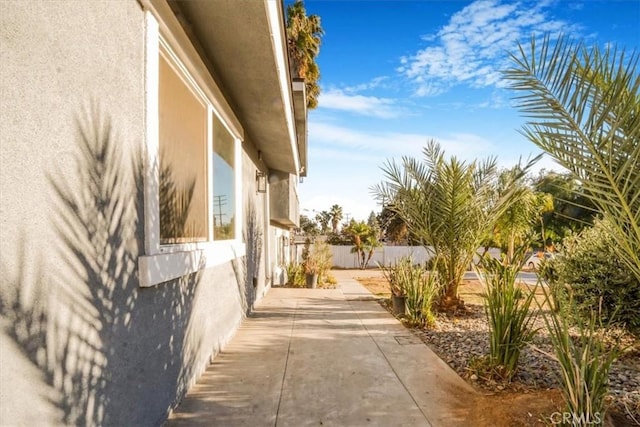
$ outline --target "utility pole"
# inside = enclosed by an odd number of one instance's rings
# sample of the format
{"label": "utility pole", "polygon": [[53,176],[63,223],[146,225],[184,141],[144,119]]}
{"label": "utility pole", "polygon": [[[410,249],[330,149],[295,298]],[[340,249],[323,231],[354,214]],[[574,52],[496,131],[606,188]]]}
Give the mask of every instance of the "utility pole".
{"label": "utility pole", "polygon": [[[218,196],[214,196],[214,206],[218,208],[218,213],[213,213],[214,219],[214,228],[217,224],[218,226],[222,225],[222,217],[227,214],[222,214],[222,206],[226,205],[227,203],[227,196],[225,195],[216,195]],[[216,224],[216,216],[218,217],[217,220],[218,221]]]}

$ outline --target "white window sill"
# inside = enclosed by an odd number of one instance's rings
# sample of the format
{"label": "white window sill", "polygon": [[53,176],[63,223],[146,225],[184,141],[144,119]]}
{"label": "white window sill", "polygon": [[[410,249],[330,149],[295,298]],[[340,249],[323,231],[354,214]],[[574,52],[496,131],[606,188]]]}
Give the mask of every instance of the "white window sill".
{"label": "white window sill", "polygon": [[245,244],[238,241],[228,241],[224,242],[214,242],[203,245],[196,249],[142,256],[138,258],[138,266],[140,287],[149,287],[196,272],[203,269],[223,264],[245,255],[246,249]]}

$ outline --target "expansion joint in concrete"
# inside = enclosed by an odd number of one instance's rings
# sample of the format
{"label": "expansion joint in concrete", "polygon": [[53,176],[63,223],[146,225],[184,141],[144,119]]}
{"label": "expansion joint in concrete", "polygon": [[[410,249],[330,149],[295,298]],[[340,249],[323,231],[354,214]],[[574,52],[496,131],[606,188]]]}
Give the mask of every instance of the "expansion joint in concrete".
{"label": "expansion joint in concrete", "polygon": [[366,332],[369,337],[374,343],[393,373],[412,400],[416,406],[418,408],[429,425],[431,426],[433,425],[427,416],[420,404],[416,400],[404,382],[395,369],[393,365],[383,350],[380,346],[377,340],[373,337],[355,308],[349,299],[345,297],[345,300],[349,305],[351,307],[352,311]]}
{"label": "expansion joint in concrete", "polygon": [[295,328],[296,318],[298,313],[299,301],[296,301],[296,304],[294,310],[293,318],[291,323],[291,327],[289,335],[287,352],[285,360],[282,378],[282,381],[276,414],[275,418],[274,427],[277,427],[278,423],[278,419],[280,412],[280,408],[284,391],[286,375],[293,337],[293,332]]}

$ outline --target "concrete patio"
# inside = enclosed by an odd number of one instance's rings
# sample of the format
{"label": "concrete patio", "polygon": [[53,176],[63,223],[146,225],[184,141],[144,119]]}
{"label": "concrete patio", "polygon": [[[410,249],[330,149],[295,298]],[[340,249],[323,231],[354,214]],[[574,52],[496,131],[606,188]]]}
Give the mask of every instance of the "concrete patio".
{"label": "concrete patio", "polygon": [[223,352],[217,357],[170,418],[166,426],[362,426],[466,426],[465,419],[478,394],[429,349],[422,341],[380,306],[369,292],[353,278],[353,271],[332,271],[338,280],[338,287],[334,290],[275,288],[258,304],[253,315],[245,321],[236,335]]}

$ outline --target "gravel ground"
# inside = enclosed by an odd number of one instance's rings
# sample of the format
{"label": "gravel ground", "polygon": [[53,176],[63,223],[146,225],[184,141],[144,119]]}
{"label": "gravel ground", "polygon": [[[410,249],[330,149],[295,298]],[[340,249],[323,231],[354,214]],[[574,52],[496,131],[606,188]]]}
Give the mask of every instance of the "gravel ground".
{"label": "gravel ground", "polygon": [[[542,319],[538,318],[535,326],[541,328],[530,346],[526,347],[521,354],[518,371],[510,384],[483,377],[480,371],[471,369],[478,360],[489,353],[488,342],[488,325],[481,305],[468,305],[465,313],[454,317],[439,314],[435,328],[414,330],[435,352],[463,377],[481,389],[493,392],[499,392],[503,390],[525,390],[556,388],[559,386],[559,371],[558,364],[544,353],[553,354],[553,350]],[[634,349],[628,352],[612,366],[609,379],[610,405],[618,412],[626,415],[630,425],[640,425],[640,342],[627,337],[624,343]]]}

